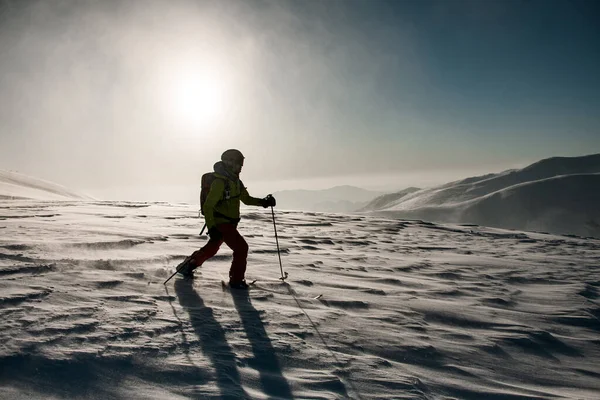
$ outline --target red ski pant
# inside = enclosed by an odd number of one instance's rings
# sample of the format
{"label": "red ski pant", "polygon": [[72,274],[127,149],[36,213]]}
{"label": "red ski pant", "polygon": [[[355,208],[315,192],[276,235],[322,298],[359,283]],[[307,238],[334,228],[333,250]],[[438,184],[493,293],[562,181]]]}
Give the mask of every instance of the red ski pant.
{"label": "red ski pant", "polygon": [[230,280],[235,281],[239,281],[244,279],[246,270],[248,250],[248,244],[238,231],[235,224],[218,224],[217,229],[222,233],[222,240],[214,240],[210,239],[206,245],[192,254],[192,262],[197,267],[201,265],[216,254],[224,241],[233,251],[233,259],[229,273]]}

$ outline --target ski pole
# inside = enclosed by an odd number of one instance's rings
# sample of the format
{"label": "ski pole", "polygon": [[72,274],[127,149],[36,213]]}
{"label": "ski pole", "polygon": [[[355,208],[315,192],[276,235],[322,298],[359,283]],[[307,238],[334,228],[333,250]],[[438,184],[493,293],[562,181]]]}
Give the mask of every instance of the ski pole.
{"label": "ski pole", "polygon": [[280,250],[278,241],[278,237],[276,227],[274,211],[273,206],[271,206],[272,216],[273,220],[274,230],[276,241],[278,254],[281,272],[281,276],[282,275],[280,279],[283,281],[287,278],[287,273],[284,275],[280,253]]}
{"label": "ski pole", "polygon": [[206,227],[206,225],[205,223],[199,235],[201,236],[203,233]]}

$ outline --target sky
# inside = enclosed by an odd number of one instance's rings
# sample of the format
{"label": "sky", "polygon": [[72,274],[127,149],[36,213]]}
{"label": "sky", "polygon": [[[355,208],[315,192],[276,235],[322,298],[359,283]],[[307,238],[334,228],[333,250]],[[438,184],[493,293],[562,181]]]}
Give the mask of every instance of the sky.
{"label": "sky", "polygon": [[391,191],[410,186],[423,187],[481,174],[515,168],[552,156],[577,156],[600,152],[600,3],[593,1],[512,0],[508,1],[382,1],[285,1],[232,0],[216,1],[132,1],[0,0],[0,168],[32,175],[101,197],[175,200],[197,195],[201,174],[209,171],[225,149],[238,148],[247,156],[241,178],[254,196],[285,189],[318,189],[344,184]]}

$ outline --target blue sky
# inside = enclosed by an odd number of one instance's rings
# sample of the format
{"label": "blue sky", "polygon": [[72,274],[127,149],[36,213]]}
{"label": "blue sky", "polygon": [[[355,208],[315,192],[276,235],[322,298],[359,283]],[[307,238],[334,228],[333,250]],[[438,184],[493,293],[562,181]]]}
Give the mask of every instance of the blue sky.
{"label": "blue sky", "polygon": [[[330,27],[329,42],[334,50],[346,48],[350,54],[355,47],[369,48],[355,58],[348,57],[342,69],[349,86],[357,85],[369,95],[358,97],[357,109],[376,117],[379,112],[370,110],[368,104],[374,102],[378,111],[386,108],[447,127],[453,140],[470,148],[474,145],[483,146],[487,151],[512,149],[521,156],[539,157],[542,151],[574,153],[600,148],[600,74],[600,23],[600,4],[596,2],[535,1],[364,1],[360,2],[338,2],[342,9],[332,16],[323,17],[322,9],[306,18]],[[505,140],[516,140],[525,148],[500,144]],[[446,135],[442,129],[429,133],[435,139]],[[394,137],[403,134],[391,129],[384,134]],[[355,80],[366,80],[368,85],[365,91]]]}
{"label": "blue sky", "polygon": [[118,2],[50,0],[26,2],[3,1],[0,11],[0,167],[47,178],[75,188],[95,189],[113,186],[139,186],[189,185],[193,190],[202,172],[209,170],[224,149],[237,146],[246,154],[245,180],[266,191],[346,184],[383,189],[434,184],[471,175],[500,171],[556,155],[573,156],[600,152],[600,3],[596,1],[451,1],[336,1],[174,1]]}

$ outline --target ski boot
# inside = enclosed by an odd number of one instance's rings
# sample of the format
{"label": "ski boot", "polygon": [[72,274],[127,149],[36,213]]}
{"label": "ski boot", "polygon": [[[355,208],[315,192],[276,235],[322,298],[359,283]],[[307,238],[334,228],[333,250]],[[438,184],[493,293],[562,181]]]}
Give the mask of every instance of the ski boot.
{"label": "ski boot", "polygon": [[193,266],[191,257],[187,257],[184,261],[177,266],[177,271],[182,277],[186,278],[193,279],[194,275],[193,272],[195,268]]}

